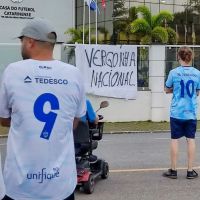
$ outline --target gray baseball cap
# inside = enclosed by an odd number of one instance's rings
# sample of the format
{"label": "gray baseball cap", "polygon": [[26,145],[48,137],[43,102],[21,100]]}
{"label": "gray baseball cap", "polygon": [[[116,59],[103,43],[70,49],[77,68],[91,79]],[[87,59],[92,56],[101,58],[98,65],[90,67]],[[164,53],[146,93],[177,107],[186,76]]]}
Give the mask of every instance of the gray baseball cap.
{"label": "gray baseball cap", "polygon": [[56,43],[57,37],[56,31],[55,30],[49,23],[49,22],[43,19],[39,18],[35,18],[28,22],[22,30],[20,36],[17,37],[20,38],[20,39],[25,36],[36,40],[48,42],[52,43]]}

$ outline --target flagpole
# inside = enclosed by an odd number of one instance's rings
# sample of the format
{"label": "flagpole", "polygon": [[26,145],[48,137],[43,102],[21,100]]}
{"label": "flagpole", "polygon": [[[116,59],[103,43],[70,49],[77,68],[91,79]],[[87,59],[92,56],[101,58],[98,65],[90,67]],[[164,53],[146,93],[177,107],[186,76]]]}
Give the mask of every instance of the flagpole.
{"label": "flagpole", "polygon": [[85,41],[85,0],[84,0],[83,7],[83,42],[82,42],[84,45]]}
{"label": "flagpole", "polygon": [[184,25],[185,31],[185,46],[187,42],[187,25],[186,24]]}
{"label": "flagpole", "polygon": [[178,27],[176,23],[175,27],[176,35],[176,57],[177,59],[178,50],[177,46],[178,42]]}
{"label": "flagpole", "polygon": [[192,23],[192,41],[194,46],[196,42],[196,37],[195,32],[194,23]]}
{"label": "flagpole", "polygon": [[[91,29],[90,18],[90,6],[88,6],[89,12],[89,44],[91,44],[91,32],[90,27]],[[91,4],[91,1],[90,2]]]}
{"label": "flagpole", "polygon": [[98,7],[97,0],[96,1],[96,14],[95,12],[96,16],[96,25],[95,23],[96,27],[96,45],[98,42],[98,32],[97,28],[98,20],[98,14],[97,16]]}
{"label": "flagpole", "polygon": [[175,27],[176,35],[176,46],[178,42],[178,27],[176,23]]}

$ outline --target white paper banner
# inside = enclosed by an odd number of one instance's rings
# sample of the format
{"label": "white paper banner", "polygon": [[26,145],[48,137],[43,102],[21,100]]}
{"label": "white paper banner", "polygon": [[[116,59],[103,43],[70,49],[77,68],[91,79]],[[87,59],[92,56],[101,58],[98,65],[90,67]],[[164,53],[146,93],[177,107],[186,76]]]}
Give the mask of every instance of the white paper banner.
{"label": "white paper banner", "polygon": [[125,45],[77,45],[75,53],[76,53],[76,65],[81,71],[84,80],[86,92],[92,94],[103,96],[119,98],[132,99],[136,99],[137,87],[137,46]]}

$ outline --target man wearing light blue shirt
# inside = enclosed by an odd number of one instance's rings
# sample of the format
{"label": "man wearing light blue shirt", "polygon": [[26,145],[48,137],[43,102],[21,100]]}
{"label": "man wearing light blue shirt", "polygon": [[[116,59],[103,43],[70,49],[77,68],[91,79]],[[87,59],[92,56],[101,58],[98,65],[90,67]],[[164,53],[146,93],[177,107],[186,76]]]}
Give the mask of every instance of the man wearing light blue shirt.
{"label": "man wearing light blue shirt", "polygon": [[87,111],[86,109],[86,114],[85,116],[81,118],[81,120],[86,122],[87,120],[90,124],[91,123],[97,124],[99,120],[98,116],[96,114],[96,112],[95,112],[89,99],[86,99],[86,105]]}

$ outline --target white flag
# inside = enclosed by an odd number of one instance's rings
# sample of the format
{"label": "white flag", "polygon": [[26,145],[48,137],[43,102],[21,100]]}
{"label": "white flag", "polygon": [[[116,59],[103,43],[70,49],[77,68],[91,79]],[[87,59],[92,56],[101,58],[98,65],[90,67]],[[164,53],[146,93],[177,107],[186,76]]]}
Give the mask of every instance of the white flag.
{"label": "white flag", "polygon": [[83,0],[86,2],[84,3],[88,3],[86,4],[90,7],[91,0]]}

